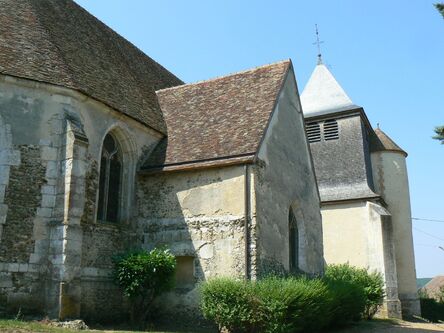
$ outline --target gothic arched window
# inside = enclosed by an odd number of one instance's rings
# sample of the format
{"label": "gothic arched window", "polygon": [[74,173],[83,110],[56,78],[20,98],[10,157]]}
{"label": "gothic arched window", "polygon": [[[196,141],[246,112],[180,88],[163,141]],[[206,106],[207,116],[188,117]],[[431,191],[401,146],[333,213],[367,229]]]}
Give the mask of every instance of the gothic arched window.
{"label": "gothic arched window", "polygon": [[103,143],[100,168],[99,191],[99,197],[97,214],[97,218],[99,221],[112,222],[118,222],[119,214],[120,195],[122,182],[122,155],[118,145],[115,139],[111,134],[107,134]]}
{"label": "gothic arched window", "polygon": [[289,253],[290,269],[291,271],[295,271],[299,270],[299,233],[296,219],[291,208],[290,207],[289,214]]}

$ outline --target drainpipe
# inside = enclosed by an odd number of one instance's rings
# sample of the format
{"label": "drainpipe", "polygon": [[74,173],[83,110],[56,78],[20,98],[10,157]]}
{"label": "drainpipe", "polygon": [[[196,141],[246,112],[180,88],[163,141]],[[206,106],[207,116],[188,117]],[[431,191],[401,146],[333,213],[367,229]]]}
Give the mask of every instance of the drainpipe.
{"label": "drainpipe", "polygon": [[250,211],[250,183],[249,166],[245,164],[244,168],[245,172],[245,181],[244,183],[245,187],[244,191],[245,205],[244,233],[245,243],[245,279],[249,280],[251,278],[250,273],[250,233],[249,229]]}

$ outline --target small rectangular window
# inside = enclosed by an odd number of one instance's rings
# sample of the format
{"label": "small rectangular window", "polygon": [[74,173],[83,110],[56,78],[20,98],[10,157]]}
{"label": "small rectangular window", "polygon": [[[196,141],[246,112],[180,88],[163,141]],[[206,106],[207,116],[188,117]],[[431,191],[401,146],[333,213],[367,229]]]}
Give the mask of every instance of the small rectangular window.
{"label": "small rectangular window", "polygon": [[321,140],[321,132],[319,123],[316,122],[306,123],[306,130],[307,136],[309,143],[320,142]]}
{"label": "small rectangular window", "polygon": [[177,256],[176,259],[176,271],[175,275],[176,287],[181,288],[188,287],[194,285],[195,281],[194,268],[194,257],[190,256]]}

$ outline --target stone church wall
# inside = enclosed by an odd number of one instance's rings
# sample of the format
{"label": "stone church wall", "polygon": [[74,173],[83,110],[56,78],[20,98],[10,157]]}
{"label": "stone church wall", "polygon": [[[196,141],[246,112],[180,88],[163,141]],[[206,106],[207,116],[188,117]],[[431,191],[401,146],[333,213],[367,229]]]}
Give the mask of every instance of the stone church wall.
{"label": "stone church wall", "polygon": [[291,207],[296,218],[299,235],[299,269],[310,274],[323,272],[323,261],[322,226],[320,212],[320,204],[310,152],[305,136],[304,121],[299,100],[294,92],[297,88],[294,76],[290,73],[285,82],[258,156],[260,161],[253,169],[255,198],[253,218],[256,222],[257,255],[256,260],[256,274],[260,276],[275,271],[289,271],[289,211]]}
{"label": "stone church wall", "polygon": [[[0,311],[18,311],[48,314],[52,317],[65,316],[106,319],[122,313],[122,296],[110,279],[111,257],[128,245],[128,234],[132,231],[134,192],[134,180],[136,168],[141,159],[160,139],[161,135],[91,99],[73,91],[36,82],[0,76]],[[121,222],[115,225],[98,223],[95,218],[99,159],[103,137],[112,130],[123,149],[125,163]]]}
{"label": "stone church wall", "polygon": [[139,215],[135,237],[138,243],[148,250],[158,246],[167,246],[178,259],[178,268],[182,271],[191,271],[192,276],[187,278],[177,276],[176,290],[160,298],[160,304],[169,313],[174,312],[175,319],[180,316],[195,317],[197,302],[197,282],[216,276],[232,276],[241,278],[245,275],[244,208],[244,166],[232,166],[218,169],[157,174],[139,177],[137,192],[138,209]]}
{"label": "stone church wall", "polygon": [[19,80],[6,77],[0,77],[0,195],[0,273],[0,311],[15,312],[20,310],[25,313],[29,311],[43,313],[45,308],[45,279],[49,268],[47,264],[49,251],[48,235],[51,212],[54,207],[54,190],[57,180],[55,174],[57,157],[53,147],[59,143],[56,139],[58,135],[59,115],[50,97],[39,93],[30,84],[20,84]]}

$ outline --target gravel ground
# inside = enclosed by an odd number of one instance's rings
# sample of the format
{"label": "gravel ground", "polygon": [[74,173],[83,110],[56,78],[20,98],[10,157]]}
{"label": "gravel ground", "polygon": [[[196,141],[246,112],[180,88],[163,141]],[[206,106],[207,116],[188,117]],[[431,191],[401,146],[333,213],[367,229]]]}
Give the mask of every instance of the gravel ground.
{"label": "gravel ground", "polygon": [[355,327],[350,328],[343,330],[337,331],[337,333],[374,333],[378,332],[389,333],[427,333],[444,332],[444,324],[439,324],[420,322],[396,321],[386,321],[376,320],[367,323],[363,323]]}

